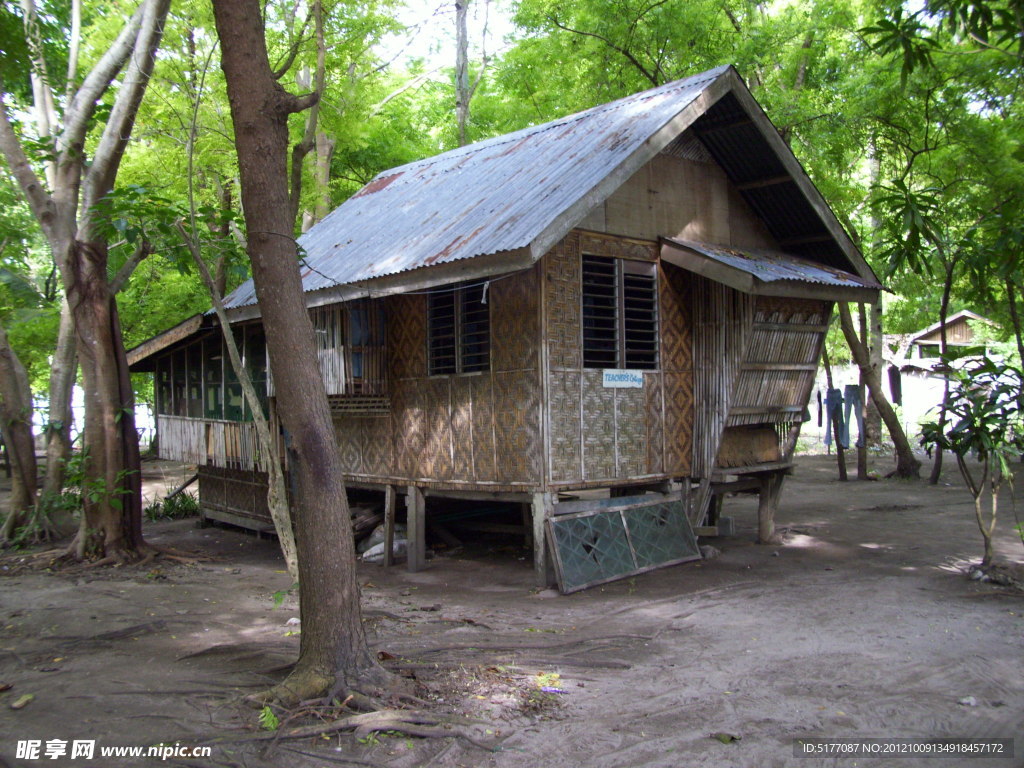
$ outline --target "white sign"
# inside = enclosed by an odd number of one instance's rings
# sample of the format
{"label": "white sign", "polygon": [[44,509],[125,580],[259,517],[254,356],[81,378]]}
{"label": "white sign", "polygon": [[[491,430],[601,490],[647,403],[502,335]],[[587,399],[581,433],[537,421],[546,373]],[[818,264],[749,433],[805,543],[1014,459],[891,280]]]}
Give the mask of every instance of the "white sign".
{"label": "white sign", "polygon": [[603,386],[606,388],[643,388],[643,372],[639,370],[613,369],[603,369]]}

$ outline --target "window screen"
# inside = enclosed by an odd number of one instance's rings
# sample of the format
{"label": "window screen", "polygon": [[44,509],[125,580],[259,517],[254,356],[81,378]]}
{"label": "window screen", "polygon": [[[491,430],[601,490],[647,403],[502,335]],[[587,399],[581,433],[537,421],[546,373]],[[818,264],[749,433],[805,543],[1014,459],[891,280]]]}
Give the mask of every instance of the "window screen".
{"label": "window screen", "polygon": [[486,301],[485,284],[460,284],[455,286],[447,286],[430,293],[428,304],[428,374],[433,375],[465,373],[489,370],[490,352],[490,328],[489,307]]}
{"label": "window screen", "polygon": [[609,368],[654,369],[658,367],[658,333],[656,267],[651,263],[585,255],[582,261],[582,292],[583,358],[585,368]]}

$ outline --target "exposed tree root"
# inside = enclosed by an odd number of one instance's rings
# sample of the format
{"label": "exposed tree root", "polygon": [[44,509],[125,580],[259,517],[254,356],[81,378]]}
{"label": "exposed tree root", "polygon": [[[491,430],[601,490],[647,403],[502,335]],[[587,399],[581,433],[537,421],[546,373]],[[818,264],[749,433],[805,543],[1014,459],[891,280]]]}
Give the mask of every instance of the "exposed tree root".
{"label": "exposed tree root", "polygon": [[355,715],[334,721],[272,732],[258,733],[224,739],[216,739],[205,743],[238,743],[250,741],[272,741],[307,738],[334,733],[352,731],[356,738],[363,739],[375,732],[393,731],[408,735],[429,738],[459,738],[485,751],[492,752],[498,746],[483,743],[464,731],[451,726],[473,724],[477,722],[463,718],[441,716],[422,711],[385,709],[373,712]]}

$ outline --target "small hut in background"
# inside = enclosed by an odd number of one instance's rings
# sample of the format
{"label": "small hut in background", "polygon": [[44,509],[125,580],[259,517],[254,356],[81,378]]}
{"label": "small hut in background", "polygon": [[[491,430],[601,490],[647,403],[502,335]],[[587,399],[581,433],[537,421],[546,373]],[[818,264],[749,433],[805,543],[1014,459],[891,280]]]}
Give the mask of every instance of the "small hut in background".
{"label": "small hut in background", "polygon": [[[751,488],[760,492],[760,536],[767,539],[808,401],[834,300],[873,301],[881,287],[857,249],[732,67],[722,67],[579,113],[384,172],[301,237],[303,280],[349,485],[404,496],[409,528],[409,568],[424,566],[425,497],[519,502],[527,509],[538,583],[557,580],[565,591],[699,556],[693,534],[714,535],[715,496]],[[153,339],[130,353],[133,369],[155,371],[160,456],[199,464],[201,505],[209,517],[243,523],[265,519],[265,479],[248,412],[213,318],[201,315]],[[274,413],[274,373],[268,369],[259,309],[251,280],[226,298],[233,330],[270,414]]]}

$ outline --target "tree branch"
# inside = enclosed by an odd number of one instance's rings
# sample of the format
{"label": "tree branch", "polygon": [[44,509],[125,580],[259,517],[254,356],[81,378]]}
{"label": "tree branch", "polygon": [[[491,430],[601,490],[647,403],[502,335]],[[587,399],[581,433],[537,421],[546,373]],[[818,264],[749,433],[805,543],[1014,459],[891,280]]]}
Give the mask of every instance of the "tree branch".
{"label": "tree branch", "polygon": [[48,236],[56,212],[54,203],[45,186],[33,170],[26,154],[17,136],[14,132],[3,96],[2,87],[0,87],[0,149],[12,174],[18,183],[35,217]]}
{"label": "tree branch", "polygon": [[582,30],[578,30],[568,26],[559,21],[557,17],[553,16],[547,16],[548,20],[558,28],[568,32],[582,36],[592,37],[602,42],[610,48],[622,55],[631,63],[656,87],[661,84],[655,74],[651,73],[631,52],[616,45],[607,38],[599,34]]}
{"label": "tree branch", "polygon": [[[156,52],[162,37],[164,24],[170,5],[170,0],[144,0],[143,17],[124,79],[84,180],[82,206],[85,218],[90,216],[89,209],[105,194],[112,189],[119,165],[126,148],[150,75],[155,64]],[[90,224],[85,221],[84,227],[87,232]]]}
{"label": "tree branch", "polygon": [[109,286],[110,293],[114,295],[120,292],[127,284],[130,277],[142,261],[150,255],[153,251],[151,244],[144,240],[139,243],[132,255],[125,262],[110,281]]}
{"label": "tree branch", "polygon": [[119,35],[85,78],[81,86],[70,100],[64,112],[65,124],[60,139],[60,149],[62,153],[83,144],[88,127],[88,123],[94,113],[98,101],[109,87],[131,53],[142,22],[144,6],[140,5],[122,29]]}

